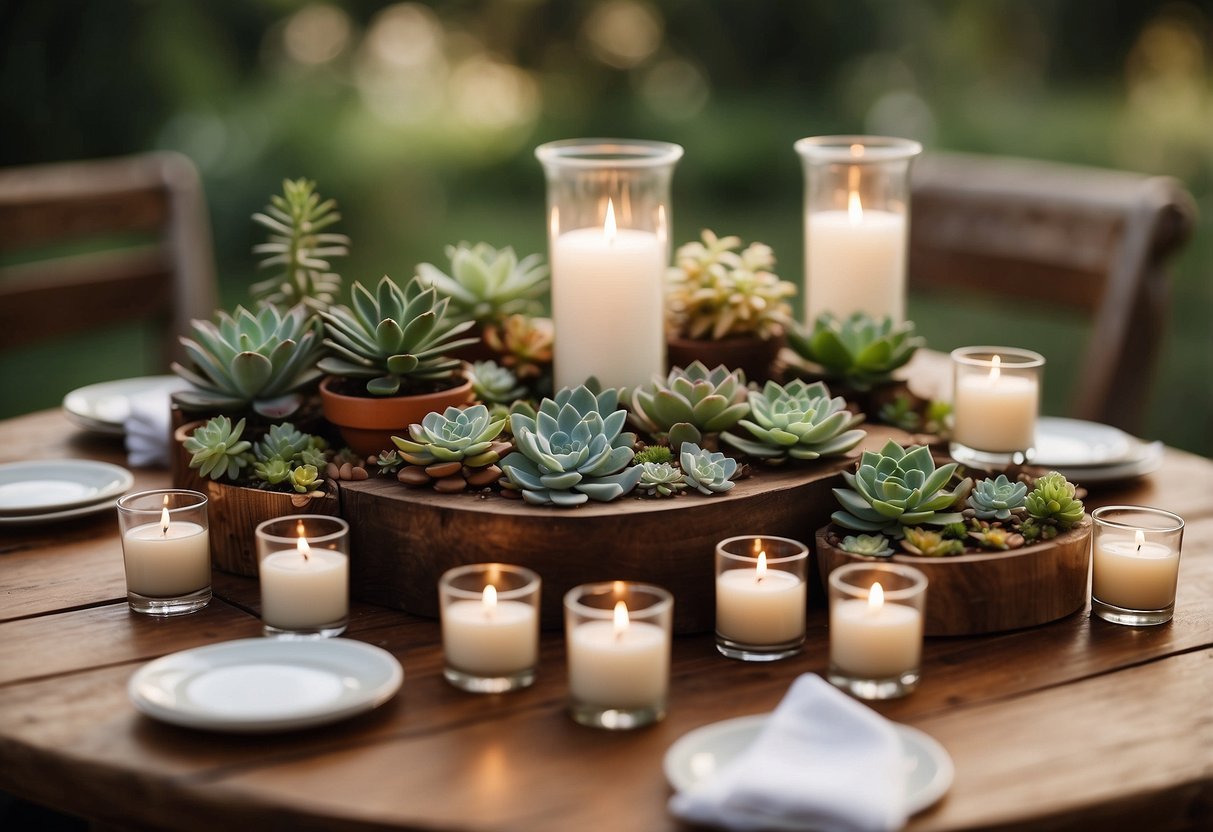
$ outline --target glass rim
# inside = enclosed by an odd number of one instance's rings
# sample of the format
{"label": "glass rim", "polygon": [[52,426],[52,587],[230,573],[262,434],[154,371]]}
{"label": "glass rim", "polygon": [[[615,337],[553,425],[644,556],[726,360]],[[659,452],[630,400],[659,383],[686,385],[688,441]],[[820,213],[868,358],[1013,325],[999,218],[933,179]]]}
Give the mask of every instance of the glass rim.
{"label": "glass rim", "polygon": [[[1104,526],[1129,531],[1139,530],[1151,533],[1168,533],[1181,532],[1185,527],[1185,522],[1181,516],[1169,511],[1147,506],[1121,505],[1101,506],[1091,511],[1090,515],[1094,523]],[[1171,525],[1165,526],[1145,527],[1108,518],[1102,515],[1113,512],[1127,512],[1164,518],[1170,521]]]}
{"label": "glass rim", "polygon": [[258,524],[255,529],[255,539],[263,539],[267,541],[280,543],[293,544],[299,539],[299,535],[283,535],[271,532],[266,529],[274,524],[285,522],[297,523],[301,521],[309,521],[330,522],[336,525],[334,530],[320,534],[306,534],[302,537],[310,544],[315,545],[327,543],[347,535],[350,527],[348,522],[342,518],[331,515],[310,514],[284,515],[266,520]]}
{"label": "glass rim", "polygon": [[[989,346],[968,346],[954,349],[950,354],[951,359],[957,364],[988,369],[993,366],[993,357],[998,355],[1000,369],[1029,369],[1044,366],[1047,361],[1042,354],[1024,348]],[[1008,358],[1014,359],[1008,362]]]}
{"label": "glass rim", "polygon": [[778,557],[767,557],[766,562],[767,566],[787,563],[807,559],[808,553],[808,547],[805,543],[790,538],[773,535],[749,534],[730,537],[719,541],[716,545],[716,552],[723,557],[753,563],[757,561],[757,557],[746,554],[730,552],[723,548],[728,544],[742,540],[772,540],[791,545],[798,550],[795,554]]}
{"label": "glass rim", "polygon": [[[922,153],[923,147],[919,141],[897,137],[855,134],[851,135],[831,135],[808,137],[797,140],[793,146],[804,161],[840,162],[861,165],[913,159]],[[855,154],[852,148],[857,145],[863,148],[862,154]]]}
{"label": "glass rim", "polygon": [[851,573],[864,570],[896,574],[911,581],[911,586],[895,589],[882,588],[885,599],[894,601],[910,599],[924,592],[930,584],[926,574],[912,566],[895,563],[849,563],[835,568],[829,573],[828,580],[830,586],[842,593],[852,595],[854,590],[861,590],[862,588],[844,582],[844,578]]}
{"label": "glass rim", "polygon": [[629,619],[655,618],[663,615],[673,607],[673,594],[661,587],[653,584],[624,581],[603,581],[578,585],[567,591],[563,598],[564,609],[575,613],[582,618],[600,620],[613,620],[614,613],[613,608],[605,609],[586,605],[579,599],[587,595],[605,595],[615,593],[617,585],[622,584],[631,592],[647,593],[656,599],[653,604],[639,609],[628,608]]}
{"label": "glass rim", "polygon": [[207,506],[209,502],[208,496],[202,493],[191,489],[177,488],[164,488],[147,490],[124,495],[116,501],[117,508],[122,512],[135,515],[144,514],[159,516],[166,507],[162,505],[144,508],[131,505],[137,499],[148,497],[159,497],[172,494],[186,495],[194,500],[186,504],[167,508],[171,518],[176,512],[193,511]]}
{"label": "glass rim", "polygon": [[485,563],[467,564],[446,570],[439,578],[439,591],[461,600],[479,601],[483,596],[483,590],[478,592],[453,586],[451,580],[478,571],[485,572],[494,567],[501,571],[518,575],[526,580],[522,586],[507,590],[497,589],[497,600],[516,600],[537,593],[541,586],[541,577],[531,569],[519,565],[496,562]]}
{"label": "glass rim", "polygon": [[684,156],[684,148],[677,144],[663,141],[608,138],[582,138],[553,141],[539,145],[534,151],[537,159],[546,166],[591,169],[614,168],[654,168],[672,165]]}

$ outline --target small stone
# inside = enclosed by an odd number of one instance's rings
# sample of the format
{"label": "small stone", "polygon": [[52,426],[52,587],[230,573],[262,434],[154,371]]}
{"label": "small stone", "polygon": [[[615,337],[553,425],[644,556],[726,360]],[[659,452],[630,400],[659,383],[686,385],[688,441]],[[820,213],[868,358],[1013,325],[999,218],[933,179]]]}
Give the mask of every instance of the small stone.
{"label": "small stone", "polygon": [[489,485],[496,482],[500,477],[502,473],[500,468],[495,465],[491,465],[478,469],[469,469],[464,471],[464,475],[468,484],[474,487],[479,487]]}
{"label": "small stone", "polygon": [[415,466],[408,466],[400,469],[397,475],[398,481],[407,486],[416,487],[428,485],[432,480],[423,468]]}
{"label": "small stone", "polygon": [[452,476],[462,471],[462,463],[458,461],[450,462],[434,463],[425,467],[425,472],[431,477],[435,479],[440,479]]}
{"label": "small stone", "polygon": [[331,462],[326,465],[326,478],[334,480],[339,479],[339,469],[337,465]]}
{"label": "small stone", "polygon": [[351,473],[351,479],[355,481],[360,481],[368,479],[369,475],[367,470],[365,468],[358,466],[360,467],[353,467]]}
{"label": "small stone", "polygon": [[352,474],[353,466],[348,462],[344,462],[339,469],[339,478],[342,480],[348,480],[352,479]]}
{"label": "small stone", "polygon": [[448,476],[435,481],[433,487],[435,491],[442,493],[458,493],[464,491],[467,485],[467,481],[461,476]]}

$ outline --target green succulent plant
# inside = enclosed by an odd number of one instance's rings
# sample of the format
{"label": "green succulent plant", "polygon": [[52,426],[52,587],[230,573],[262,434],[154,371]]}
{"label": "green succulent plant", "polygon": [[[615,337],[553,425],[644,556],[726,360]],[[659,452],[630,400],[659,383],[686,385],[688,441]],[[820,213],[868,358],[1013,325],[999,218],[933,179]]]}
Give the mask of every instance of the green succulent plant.
{"label": "green succulent plant", "polygon": [[872,535],[860,534],[855,536],[844,536],[839,544],[840,549],[853,554],[874,557],[888,557],[893,555],[894,551],[890,546],[887,538],[882,535]]}
{"label": "green succulent plant", "polygon": [[1005,527],[983,524],[980,529],[969,532],[968,537],[984,549],[993,550],[1005,550],[1019,548],[1025,544],[1025,536],[1011,529]]}
{"label": "green succulent plant", "polygon": [[736,485],[732,480],[736,473],[738,465],[737,460],[726,456],[722,453],[703,449],[691,442],[685,442],[680,445],[679,461],[688,485],[706,496],[729,491]]}
{"label": "green succulent plant", "polygon": [[294,490],[299,493],[308,493],[318,490],[323,484],[323,480],[316,466],[310,465],[302,465],[291,469],[289,479]]}
{"label": "green succulent plant", "polygon": [[184,449],[192,454],[189,466],[198,470],[201,476],[217,480],[224,478],[235,481],[244,469],[252,463],[251,442],[241,438],[245,427],[245,420],[241,419],[233,426],[228,416],[216,416],[193,431],[183,444]]}
{"label": "green succulent plant", "polygon": [[374,396],[396,395],[406,381],[446,379],[459,367],[459,361],[445,355],[452,350],[474,343],[476,339],[458,337],[473,325],[472,320],[454,323],[447,320],[448,299],[439,297],[435,289],[426,287],[415,277],[403,290],[386,275],[373,293],[356,281],[353,285],[351,307],[334,306],[322,312],[327,336],[324,342],[335,354],[320,360],[319,369],[336,376],[367,380],[366,390]]}
{"label": "green succulent plant", "polygon": [[380,474],[395,474],[404,462],[400,455],[395,449],[390,451],[385,451],[373,456],[367,460],[368,465],[376,465]]}
{"label": "green succulent plant", "polygon": [[863,312],[856,312],[844,320],[838,320],[832,313],[826,312],[818,316],[810,333],[793,325],[787,332],[788,345],[804,359],[821,367],[829,377],[841,379],[854,388],[862,390],[889,380],[893,371],[905,365],[925,340],[915,334],[915,325],[910,320],[896,325],[889,316],[878,320]]}
{"label": "green succulent plant", "polygon": [[655,437],[670,436],[671,445],[680,446],[683,440],[702,444],[704,434],[717,433],[732,427],[749,412],[745,374],[740,370],[731,371],[722,365],[710,371],[701,361],[695,361],[685,368],[673,367],[665,378],[656,375],[650,384],[636,388],[632,396],[632,420],[637,427]]}
{"label": "green succulent plant", "polygon": [[786,322],[791,319],[791,310],[785,299],[796,295],[796,286],[772,273],[775,261],[771,248],[756,242],[740,252],[741,240],[737,236],[717,237],[712,231],[703,230],[700,241],[689,242],[677,249],[674,267],[667,271],[666,305],[667,328],[675,334],[692,339],[721,339],[731,335],[754,334],[765,340],[779,333]]}
{"label": "green succulent plant", "polygon": [[789,457],[800,460],[812,460],[824,456],[844,454],[856,446],[867,433],[853,428],[865,418],[848,411],[842,397],[831,397],[828,389],[821,381],[809,384],[794,378],[786,387],[769,380],[761,391],[750,391],[748,398],[753,419],[740,419],[736,425],[747,430],[752,438],[743,437],[727,431],[721,434],[721,440],[752,457],[779,460]]}
{"label": "green succulent plant", "polygon": [[878,420],[885,424],[891,425],[908,432],[918,431],[924,422],[922,416],[915,408],[914,402],[910,396],[902,394],[882,405],[878,413]]}
{"label": "green succulent plant", "polygon": [[311,446],[311,436],[298,430],[290,421],[272,425],[262,439],[253,445],[253,449],[256,459],[263,461],[279,459],[289,463]]}
{"label": "green succulent plant", "polygon": [[536,314],[542,310],[538,299],[547,291],[549,268],[538,253],[519,260],[512,247],[498,249],[484,242],[473,245],[462,242],[445,250],[451,264],[449,275],[430,263],[419,263],[416,273],[425,285],[434,287],[441,295],[450,299],[450,312],[461,319],[472,320],[482,324],[501,320],[512,314]]}
{"label": "green succulent plant", "polygon": [[950,491],[946,489],[957,467],[954,462],[936,468],[928,447],[922,446],[902,447],[890,439],[878,452],[864,451],[855,473],[844,471],[842,475],[848,487],[832,490],[843,510],[832,513],[832,521],[840,527],[863,532],[879,532],[897,539],[904,537],[906,528],[922,525],[942,526],[962,521],[961,512],[949,510],[966,498],[972,488],[972,481],[966,478]]}
{"label": "green succulent plant", "polygon": [[636,488],[645,496],[652,497],[671,497],[686,489],[688,484],[681,469],[667,462],[644,462],[637,465],[642,472]]}
{"label": "green succulent plant", "polygon": [[496,482],[501,475],[501,469],[496,465],[502,453],[509,449],[509,443],[496,441],[506,423],[505,417],[495,418],[484,404],[478,404],[462,409],[450,406],[443,413],[431,412],[419,423],[409,426],[409,438],[391,436],[405,464],[397,473],[398,480],[406,485],[417,486],[432,484],[438,490],[446,492],[460,491],[469,486],[480,487]]}
{"label": "green succulent plant", "polygon": [[960,540],[947,537],[940,531],[930,530],[917,527],[905,528],[905,535],[900,544],[903,549],[913,555],[924,557],[940,557],[958,555],[964,553],[964,543]]}
{"label": "green succulent plant", "polygon": [[544,398],[534,418],[521,413],[512,414],[510,423],[517,450],[500,461],[504,474],[503,487],[520,493],[527,502],[539,505],[576,506],[590,499],[606,502],[630,492],[640,480],[642,468],[629,465],[633,458],[634,434],[622,430],[628,414],[618,407],[618,390],[608,389],[596,395],[585,385],[558,391],[552,399]]}
{"label": "green succulent plant", "polygon": [[507,405],[526,395],[526,388],[520,384],[512,371],[492,361],[476,361],[471,364],[468,374],[473,390],[478,400],[490,405],[497,404]]}
{"label": "green succulent plant", "polygon": [[286,481],[290,477],[292,469],[289,463],[284,459],[276,457],[265,460],[259,460],[253,463],[253,477],[269,486],[276,486]]}
{"label": "green succulent plant", "polygon": [[285,308],[301,303],[314,310],[324,309],[333,303],[341,287],[341,277],[331,271],[330,258],[348,254],[349,237],[327,230],[341,219],[334,200],[321,200],[315,189],[315,182],[303,178],[296,180],[284,180],[282,195],[274,195],[263,213],[254,213],[253,220],[270,231],[268,241],[254,246],[254,253],[264,255],[260,263],[262,269],[276,269],[274,276],[251,285],[250,291],[255,300]]}
{"label": "green succulent plant", "polygon": [[239,412],[250,410],[269,418],[284,418],[295,412],[304,401],[303,391],[317,382],[322,374],[316,365],[324,350],[318,321],[301,305],[282,312],[268,304],[255,313],[238,306],[234,313],[218,312],[216,322],[197,320],[191,322],[192,337],[180,338],[191,366],[173,362],[172,370],[191,384],[193,389],[177,393],[177,399],[186,410]]}
{"label": "green succulent plant", "polygon": [[1065,530],[1081,522],[1085,516],[1084,504],[1075,497],[1076,489],[1061,473],[1054,471],[1039,478],[1031,491],[1026,495],[1025,502],[1028,515],[1038,521],[1055,525]]}
{"label": "green succulent plant", "polygon": [[672,462],[674,458],[672,452],[669,447],[662,445],[652,445],[645,448],[636,454],[634,458],[634,464],[641,465],[647,463],[665,463]]}
{"label": "green succulent plant", "polygon": [[1013,511],[1024,506],[1028,486],[1024,483],[1010,480],[1002,473],[995,478],[988,478],[976,482],[973,490],[967,499],[968,506],[973,509],[977,518],[983,520],[1009,520]]}

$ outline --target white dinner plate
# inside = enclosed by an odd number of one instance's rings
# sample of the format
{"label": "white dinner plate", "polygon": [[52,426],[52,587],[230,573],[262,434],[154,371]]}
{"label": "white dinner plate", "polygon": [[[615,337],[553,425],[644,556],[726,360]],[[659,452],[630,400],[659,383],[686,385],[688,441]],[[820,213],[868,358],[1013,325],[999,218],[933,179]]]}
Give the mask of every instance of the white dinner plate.
{"label": "white dinner plate", "polygon": [[67,394],[63,400],[62,406],[67,418],[78,426],[91,432],[108,435],[120,436],[124,434],[124,424],[130,413],[130,401],[132,397],[147,394],[161,393],[167,398],[171,393],[188,388],[189,384],[176,375],[161,375],[111,381],[99,383],[80,388]]}
{"label": "white dinner plate", "polygon": [[1032,463],[1044,467],[1101,466],[1131,462],[1140,450],[1141,442],[1118,428],[1098,423],[1066,418],[1042,417],[1037,421],[1035,455]]}
{"label": "white dinner plate", "polygon": [[128,694],[138,710],[158,720],[191,728],[240,733],[263,733],[285,731],[331,723],[377,707],[391,699],[403,684],[403,669],[395,657],[381,648],[351,639],[286,640],[255,638],[224,642],[174,653],[153,661],[137,670],[128,684]]}
{"label": "white dinner plate", "polygon": [[1165,452],[1165,445],[1160,441],[1149,443],[1142,443],[1135,457],[1127,462],[1098,466],[1057,466],[1056,468],[1071,481],[1083,485],[1123,481],[1148,474],[1161,466]]}
{"label": "white dinner plate", "polygon": [[[758,714],[718,722],[690,731],[669,747],[664,758],[664,771],[671,786],[678,792],[687,791],[743,752],[758,736],[770,715]],[[929,735],[905,725],[893,724],[903,744],[905,758],[907,813],[914,814],[928,808],[942,797],[950,787],[954,776],[953,762],[945,749]]]}
{"label": "white dinner plate", "polygon": [[116,503],[116,498],[108,498],[98,502],[67,510],[19,515],[0,515],[0,526],[19,526],[45,524],[70,520],[106,511],[113,511]]}
{"label": "white dinner plate", "polygon": [[134,483],[133,475],[121,466],[90,460],[54,459],[50,460],[34,460],[0,464],[0,517],[27,517],[47,513],[60,513],[66,510],[101,504],[121,496]]}

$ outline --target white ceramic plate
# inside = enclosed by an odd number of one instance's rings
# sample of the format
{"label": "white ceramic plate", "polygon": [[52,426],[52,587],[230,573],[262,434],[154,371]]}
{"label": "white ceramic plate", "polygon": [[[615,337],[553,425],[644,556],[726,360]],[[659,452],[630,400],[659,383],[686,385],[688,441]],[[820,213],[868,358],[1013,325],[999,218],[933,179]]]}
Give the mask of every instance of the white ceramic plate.
{"label": "white ceramic plate", "polygon": [[116,499],[110,498],[98,502],[67,510],[20,515],[0,515],[0,526],[16,526],[44,524],[69,520],[107,511],[113,511],[116,503]]}
{"label": "white ceramic plate", "polygon": [[377,707],[391,699],[403,684],[403,668],[389,652],[375,646],[344,638],[299,641],[258,638],[226,642],[174,653],[146,664],[131,677],[127,692],[138,710],[158,720],[191,728],[240,733],[265,733],[297,729],[331,723]]}
{"label": "white ceramic plate", "polygon": [[25,461],[0,464],[0,517],[26,517],[104,503],[123,494],[133,483],[133,475],[121,466],[89,460],[56,459]]}
{"label": "white ceramic plate", "polygon": [[[676,741],[667,751],[664,760],[664,770],[670,785],[677,791],[686,791],[735,758],[753,742],[769,718],[769,714],[757,714],[710,724],[689,732]],[[944,748],[927,734],[905,725],[895,724],[895,728],[904,746],[907,785],[907,813],[913,814],[928,808],[942,797],[950,787],[954,776],[953,762]]]}
{"label": "white ceramic plate", "polygon": [[177,375],[161,375],[104,382],[83,387],[68,393],[63,400],[62,406],[68,419],[83,429],[96,433],[119,436],[124,435],[124,424],[130,413],[130,399],[134,396],[161,392],[166,398],[173,392],[187,388],[188,384]]}
{"label": "white ceramic plate", "polygon": [[1112,426],[1087,421],[1053,417],[1043,417],[1038,420],[1036,432],[1036,451],[1033,464],[1045,467],[1060,468],[1074,466],[1099,466],[1131,462],[1140,451],[1141,441]]}
{"label": "white ceramic plate", "polygon": [[1081,485],[1086,485],[1122,481],[1142,476],[1152,472],[1161,466],[1165,451],[1164,443],[1158,441],[1151,443],[1141,443],[1136,457],[1126,462],[1100,466],[1057,466],[1056,468],[1070,480]]}

